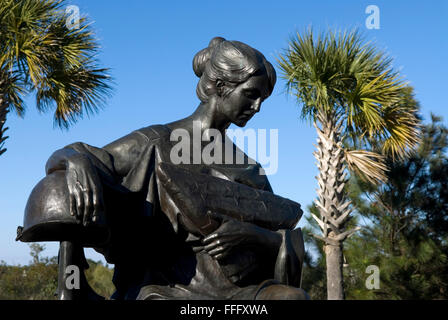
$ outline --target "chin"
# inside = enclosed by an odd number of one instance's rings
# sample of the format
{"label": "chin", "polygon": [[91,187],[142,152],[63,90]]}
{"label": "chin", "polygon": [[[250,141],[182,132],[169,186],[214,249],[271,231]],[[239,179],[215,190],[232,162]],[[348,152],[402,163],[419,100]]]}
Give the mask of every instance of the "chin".
{"label": "chin", "polygon": [[235,125],[239,127],[243,127],[247,124],[248,120],[240,120],[233,123],[235,124]]}
{"label": "chin", "polygon": [[243,127],[246,126],[247,122],[252,118],[246,118],[242,117],[244,118],[239,118],[234,121],[232,121],[233,123],[234,124],[239,127]]}

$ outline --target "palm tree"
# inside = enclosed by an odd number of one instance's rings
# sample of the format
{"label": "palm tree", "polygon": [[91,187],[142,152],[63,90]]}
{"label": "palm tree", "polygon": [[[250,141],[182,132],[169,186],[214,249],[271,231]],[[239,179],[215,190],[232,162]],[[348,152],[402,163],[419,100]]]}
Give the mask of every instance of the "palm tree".
{"label": "palm tree", "polygon": [[25,95],[32,92],[36,94],[36,105],[39,111],[45,112],[54,109],[55,123],[61,127],[67,127],[78,118],[98,110],[107,97],[110,91],[110,78],[107,74],[107,69],[98,68],[95,56],[99,47],[85,18],[79,18],[79,28],[74,29],[67,26],[67,16],[63,10],[64,0],[0,0],[0,154],[5,153],[4,143],[6,139],[5,132],[5,123],[8,112],[15,111],[19,116],[23,116],[26,107],[23,100]]}
{"label": "palm tree", "polygon": [[327,299],[344,299],[343,280],[343,241],[360,228],[347,227],[352,209],[345,188],[348,172],[355,173],[373,183],[384,181],[387,168],[383,157],[387,154],[395,158],[405,158],[418,142],[419,121],[415,104],[408,104],[405,98],[410,90],[393,69],[392,60],[369,43],[365,43],[358,31],[345,32],[339,31],[319,34],[316,40],[312,30],[307,30],[303,36],[298,34],[290,40],[289,47],[279,56],[278,61],[283,77],[287,82],[288,92],[293,93],[302,107],[301,114],[303,118],[311,120],[317,131],[318,138],[315,152],[319,173],[317,177],[318,187],[318,196],[315,202],[319,212],[318,216],[312,215],[319,225],[323,235],[312,235],[323,241],[327,270]]}

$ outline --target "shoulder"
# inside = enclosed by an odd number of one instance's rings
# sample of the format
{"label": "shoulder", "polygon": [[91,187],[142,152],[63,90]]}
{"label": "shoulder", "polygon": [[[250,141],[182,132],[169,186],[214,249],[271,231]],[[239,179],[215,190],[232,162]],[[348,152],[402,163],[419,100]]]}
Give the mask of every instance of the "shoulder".
{"label": "shoulder", "polygon": [[150,141],[152,141],[160,139],[164,139],[167,137],[169,138],[171,131],[167,125],[155,124],[157,125],[153,125],[139,129],[134,131],[133,134],[140,135],[144,137]]}
{"label": "shoulder", "polygon": [[114,141],[103,147],[104,149],[109,150],[116,150],[114,149],[125,150],[140,149],[145,146],[149,144],[153,143],[167,135],[169,136],[169,130],[166,126],[162,125],[152,125],[147,127],[146,127],[133,131],[127,135],[120,138]]}

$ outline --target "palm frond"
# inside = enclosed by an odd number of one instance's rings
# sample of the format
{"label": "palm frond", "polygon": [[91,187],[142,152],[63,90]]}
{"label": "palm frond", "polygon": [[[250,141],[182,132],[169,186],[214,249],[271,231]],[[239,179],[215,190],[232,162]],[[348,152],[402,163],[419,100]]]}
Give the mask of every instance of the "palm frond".
{"label": "palm frond", "polygon": [[385,163],[385,157],[382,155],[371,151],[363,150],[345,150],[344,154],[346,162],[348,166],[349,170],[356,173],[357,175],[374,184],[376,184],[387,181],[386,174],[388,169]]}
{"label": "palm frond", "polygon": [[406,157],[418,142],[419,119],[415,102],[405,97],[409,87],[392,67],[392,59],[370,42],[366,42],[358,30],[346,31],[330,31],[325,34],[321,33],[316,37],[311,28],[300,34],[298,33],[290,39],[289,46],[277,59],[278,65],[286,82],[287,92],[295,95],[301,107],[301,116],[318,122],[317,114],[324,112],[329,118],[339,116],[343,124],[343,134],[354,142],[353,147],[369,148],[375,146],[377,151],[400,158]]}
{"label": "palm frond", "polygon": [[20,73],[16,71],[10,72],[0,69],[0,91],[2,98],[2,108],[6,109],[8,112],[12,110],[19,116],[22,117],[25,111],[25,106],[22,97],[28,92],[24,86],[22,78]]}
{"label": "palm frond", "polygon": [[90,114],[99,110],[111,92],[111,79],[106,68],[100,68],[96,59],[99,47],[98,43],[94,37],[94,33],[86,18],[80,18],[79,28],[69,29],[66,24],[67,16],[63,9],[64,0],[0,0],[0,68],[8,79],[15,79],[16,75],[20,75],[17,81],[9,82],[8,94],[9,102],[20,115],[25,109],[22,98],[23,93],[34,91],[36,93],[37,107],[42,112],[55,109],[55,124],[61,127],[67,127],[85,114]]}
{"label": "palm frond", "polygon": [[384,130],[390,134],[384,136],[383,153],[392,157],[392,159],[403,159],[409,156],[421,142],[421,125],[420,118],[418,115],[418,103],[415,101],[411,87],[407,87],[402,90],[399,101],[391,105],[384,108],[383,115],[386,130]]}
{"label": "palm frond", "polygon": [[81,117],[85,114],[90,114],[99,110],[103,105],[110,93],[110,87],[107,81],[109,80],[106,69],[95,69],[84,66],[85,67],[72,68],[62,71],[56,72],[49,76],[44,87],[38,90],[36,96],[38,109],[44,111],[56,105],[55,114],[55,123],[59,126],[67,126],[72,123],[76,122],[77,118]]}

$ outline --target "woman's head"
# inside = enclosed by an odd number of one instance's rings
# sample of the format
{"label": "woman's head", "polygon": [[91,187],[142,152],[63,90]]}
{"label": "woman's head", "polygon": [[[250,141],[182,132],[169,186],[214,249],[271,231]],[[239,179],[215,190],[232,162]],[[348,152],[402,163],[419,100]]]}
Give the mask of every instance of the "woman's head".
{"label": "woman's head", "polygon": [[[276,74],[273,67],[259,51],[239,41],[227,41],[223,38],[217,37],[211,40],[208,47],[202,50],[196,54],[193,60],[193,68],[196,75],[200,78],[196,91],[199,98],[202,102],[207,102],[211,96],[216,95],[226,99],[234,90],[241,91],[242,94],[255,101],[259,97],[259,104],[272,93],[276,80]],[[242,90],[241,86],[245,86],[246,91]],[[257,88],[253,86],[264,86]],[[248,103],[242,100],[241,103]],[[233,123],[235,119],[231,119]]]}
{"label": "woman's head", "polygon": [[193,60],[193,68],[195,73],[200,79],[197,88],[197,95],[202,102],[208,101],[209,97],[218,92],[217,83],[220,79],[229,91],[236,85],[246,81],[254,74],[265,74],[269,80],[269,93],[271,93],[276,81],[276,73],[272,66],[259,51],[239,41],[227,41],[223,38],[219,37],[215,37],[210,41],[209,46],[196,54]]}

